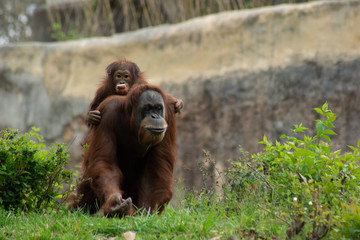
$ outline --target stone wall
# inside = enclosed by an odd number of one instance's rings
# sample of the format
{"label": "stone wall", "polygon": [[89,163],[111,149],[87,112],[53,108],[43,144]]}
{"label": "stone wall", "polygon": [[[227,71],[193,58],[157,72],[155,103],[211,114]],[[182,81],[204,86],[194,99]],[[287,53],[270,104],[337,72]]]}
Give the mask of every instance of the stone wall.
{"label": "stone wall", "polygon": [[59,141],[68,143],[71,149],[73,164],[77,164],[81,157],[81,149],[78,144],[86,130],[82,120],[98,84],[105,73],[105,67],[115,59],[124,57],[137,63],[150,82],[159,85],[168,92],[185,101],[185,108],[178,121],[178,155],[177,176],[185,178],[185,184],[199,186],[200,180],[197,164],[202,158],[202,149],[208,149],[221,166],[230,158],[236,158],[239,144],[250,153],[261,149],[257,142],[265,135],[274,140],[295,124],[302,122],[305,126],[313,127],[316,115],[311,108],[321,106],[326,100],[338,116],[336,144],[340,147],[356,144],[360,130],[360,21],[360,0],[343,1],[323,1],[294,5],[284,5],[250,10],[226,12],[194,19],[175,25],[165,25],[107,37],[55,43],[25,43],[0,47],[0,129],[9,127],[27,130],[33,125],[41,128],[41,132],[49,142]]}

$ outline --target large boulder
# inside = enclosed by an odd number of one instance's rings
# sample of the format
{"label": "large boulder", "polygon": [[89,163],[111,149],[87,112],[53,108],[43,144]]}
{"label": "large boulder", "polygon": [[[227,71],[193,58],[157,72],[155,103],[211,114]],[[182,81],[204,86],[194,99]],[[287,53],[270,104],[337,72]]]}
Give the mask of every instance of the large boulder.
{"label": "large boulder", "polygon": [[71,149],[73,166],[81,160],[81,148],[79,144],[86,129],[83,120],[89,104],[108,64],[118,58],[124,57],[137,63],[150,82],[159,85],[173,96],[184,99],[185,107],[178,121],[178,156],[177,175],[184,178],[186,185],[199,186],[201,178],[197,164],[203,157],[203,149],[208,150],[221,166],[229,159],[237,157],[239,144],[250,153],[260,150],[258,142],[265,135],[274,140],[284,133],[288,133],[291,125],[300,123],[313,128],[316,115],[311,108],[321,106],[326,100],[339,117],[336,123],[338,135],[334,143],[340,147],[356,144],[360,130],[360,21],[360,1],[356,0],[341,1],[321,1],[295,5],[285,5],[249,10],[226,12],[193,19],[180,24],[160,26],[107,37],[55,43],[41,43],[37,42],[0,46],[0,130],[9,127],[27,130],[33,125],[38,126],[48,142],[67,142]]}

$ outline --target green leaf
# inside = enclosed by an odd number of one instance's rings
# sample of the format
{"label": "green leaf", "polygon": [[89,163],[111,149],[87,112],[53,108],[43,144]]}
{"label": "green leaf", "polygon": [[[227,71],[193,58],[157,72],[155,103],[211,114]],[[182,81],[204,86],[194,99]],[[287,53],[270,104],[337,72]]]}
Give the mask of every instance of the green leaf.
{"label": "green leaf", "polygon": [[337,150],[333,152],[334,156],[336,156],[340,154],[341,153],[341,149]]}
{"label": "green leaf", "polygon": [[323,111],[319,108],[314,108],[315,111],[320,114],[323,115]]}
{"label": "green leaf", "polygon": [[304,141],[307,143],[311,143],[313,139],[312,137],[307,137],[309,136],[304,135]]}
{"label": "green leaf", "polygon": [[330,111],[327,112],[323,115],[327,117],[327,118],[332,117],[335,115]]}
{"label": "green leaf", "polygon": [[327,121],[322,123],[327,127],[335,128],[335,127],[331,122]]}
{"label": "green leaf", "polygon": [[337,117],[335,116],[337,115],[333,115],[329,117],[328,118],[327,120],[331,122],[335,121]]}
{"label": "green leaf", "polygon": [[337,135],[335,132],[329,129],[327,129],[323,131],[323,134],[333,135]]}
{"label": "green leaf", "polygon": [[360,138],[357,143],[357,146],[360,147]]}
{"label": "green leaf", "polygon": [[330,153],[330,148],[328,147],[323,147],[323,149],[328,156]]}
{"label": "green leaf", "polygon": [[322,111],[324,112],[328,111],[328,104],[329,103],[325,102],[322,107]]}
{"label": "green leaf", "polygon": [[338,161],[335,162],[338,168],[342,169],[344,166],[344,164],[342,162]]}
{"label": "green leaf", "polygon": [[320,136],[328,142],[331,143],[331,139],[326,135],[322,135]]}

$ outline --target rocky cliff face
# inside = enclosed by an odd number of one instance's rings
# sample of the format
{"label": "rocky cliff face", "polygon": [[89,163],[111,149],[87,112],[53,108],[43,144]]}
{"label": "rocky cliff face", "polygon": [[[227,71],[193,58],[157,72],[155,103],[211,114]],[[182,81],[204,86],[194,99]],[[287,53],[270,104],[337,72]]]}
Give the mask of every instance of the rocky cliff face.
{"label": "rocky cliff face", "polygon": [[360,27],[360,1],[325,1],[222,13],[195,19],[177,25],[166,25],[113,36],[108,38],[97,38],[49,44],[35,43],[8,45],[0,48],[0,130],[9,127],[27,130],[34,125],[41,128],[41,132],[49,142],[58,141],[70,143],[73,164],[77,164],[81,157],[81,149],[78,143],[86,130],[82,120],[98,84],[105,72],[105,66],[121,56],[137,63],[150,82],[159,85],[169,93],[184,100],[185,106],[182,116],[178,120],[178,156],[177,175],[184,178],[187,185],[199,185],[200,179],[197,164],[202,158],[202,149],[208,149],[221,166],[230,158],[236,158],[239,144],[247,151],[253,152],[262,148],[257,143],[265,134],[273,140],[289,130],[295,124],[302,122],[305,126],[313,127],[316,115],[311,108],[321,106],[326,100],[338,116],[336,144],[342,147],[356,144],[360,134]]}

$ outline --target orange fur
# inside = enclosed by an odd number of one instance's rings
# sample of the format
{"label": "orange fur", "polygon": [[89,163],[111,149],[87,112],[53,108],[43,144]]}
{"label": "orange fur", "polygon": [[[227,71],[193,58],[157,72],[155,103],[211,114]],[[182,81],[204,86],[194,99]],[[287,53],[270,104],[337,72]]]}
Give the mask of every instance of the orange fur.
{"label": "orange fur", "polygon": [[[136,84],[130,90],[127,96],[110,96],[101,103],[98,109],[102,114],[102,119],[99,125],[90,127],[87,133],[89,146],[85,151],[82,165],[83,171],[82,180],[77,188],[77,195],[69,206],[73,208],[83,207],[93,213],[97,212],[99,208],[104,215],[111,214],[112,208],[120,196],[124,199],[131,198],[134,206],[121,212],[120,216],[131,214],[138,208],[144,208],[153,211],[158,206],[160,213],[172,197],[173,174],[176,155],[176,122],[174,106],[176,99],[162,91],[159,87],[148,84]],[[161,94],[165,103],[165,119],[168,126],[164,139],[157,145],[147,148],[139,144],[135,124],[135,115],[139,97],[146,90],[155,90]]]}

